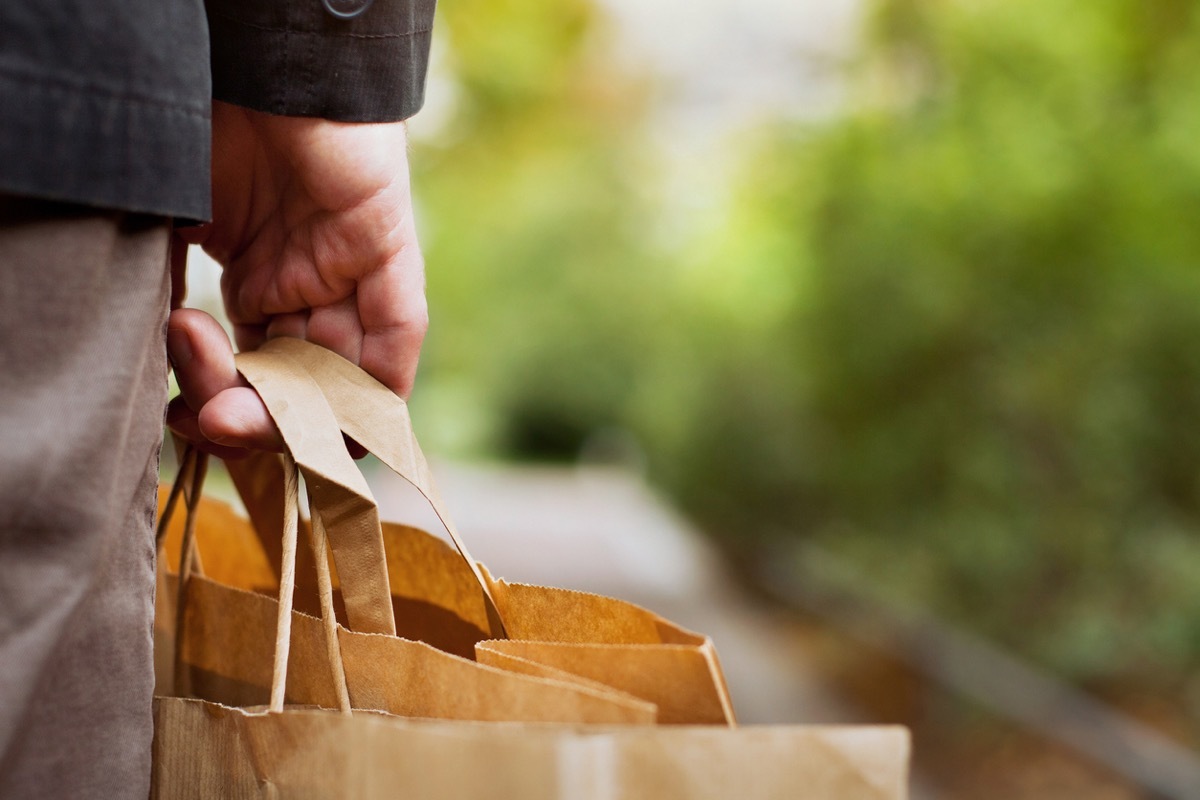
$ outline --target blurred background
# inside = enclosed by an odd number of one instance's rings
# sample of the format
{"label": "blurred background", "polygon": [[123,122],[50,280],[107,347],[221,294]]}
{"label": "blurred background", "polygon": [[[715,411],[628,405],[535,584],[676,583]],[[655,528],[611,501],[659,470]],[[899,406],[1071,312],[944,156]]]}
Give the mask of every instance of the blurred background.
{"label": "blurred background", "polygon": [[413,175],[432,317],[412,412],[426,450],[436,458],[463,531],[497,573],[625,595],[715,635],[745,722],[901,722],[914,728],[916,798],[1200,798],[1200,387],[1200,8],[1189,0],[805,0],[655,0],[455,0],[440,5],[426,109],[411,122]]}

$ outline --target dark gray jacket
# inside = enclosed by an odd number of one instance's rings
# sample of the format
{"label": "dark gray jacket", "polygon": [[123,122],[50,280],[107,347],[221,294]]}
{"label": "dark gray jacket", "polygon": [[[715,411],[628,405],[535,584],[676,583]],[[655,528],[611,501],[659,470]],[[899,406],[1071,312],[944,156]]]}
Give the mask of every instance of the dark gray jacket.
{"label": "dark gray jacket", "polygon": [[388,121],[408,118],[421,106],[435,0],[5,0],[0,3],[0,192],[199,220],[209,218],[210,101],[213,97],[264,111],[351,121]]}

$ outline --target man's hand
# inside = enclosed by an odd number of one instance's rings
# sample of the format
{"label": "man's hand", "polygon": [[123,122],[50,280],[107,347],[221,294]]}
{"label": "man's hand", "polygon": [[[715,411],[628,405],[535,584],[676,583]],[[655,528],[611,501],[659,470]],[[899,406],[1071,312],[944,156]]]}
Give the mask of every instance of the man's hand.
{"label": "man's hand", "polygon": [[[294,336],[318,343],[355,362],[403,398],[411,391],[427,321],[423,269],[412,216],[404,124],[337,123],[318,119],[274,116],[214,101],[213,112],[213,223],[184,232],[187,241],[199,244],[224,267],[221,290],[239,349],[251,350],[273,336]],[[214,321],[198,311],[173,311],[169,324],[168,344],[184,402],[174,404],[170,416],[171,427],[193,440],[231,447],[278,447],[278,437],[259,399],[233,371],[231,346]]]}

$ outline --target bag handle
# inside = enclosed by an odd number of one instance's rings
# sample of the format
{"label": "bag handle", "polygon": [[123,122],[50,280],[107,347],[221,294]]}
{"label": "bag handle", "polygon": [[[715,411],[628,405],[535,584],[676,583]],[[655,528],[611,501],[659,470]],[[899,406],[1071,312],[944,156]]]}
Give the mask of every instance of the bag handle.
{"label": "bag handle", "polygon": [[186,509],[185,524],[181,543],[175,599],[175,646],[173,654],[172,683],[177,691],[185,684],[180,644],[182,640],[185,621],[184,612],[189,581],[192,574],[203,574],[195,538],[195,528],[203,486],[207,473],[207,463],[208,455],[197,450],[189,444],[182,451],[174,483],[159,517],[155,538],[158,557],[166,557],[162,545],[180,496],[184,497]]}
{"label": "bag handle", "polygon": [[[330,665],[339,710],[344,714],[350,714],[351,707],[337,629],[338,629],[333,602],[332,584],[327,554],[327,534],[320,512],[312,514],[309,536],[311,557],[316,569],[317,588],[327,659]],[[279,682],[282,686],[287,678],[279,675]],[[274,681],[271,692],[275,692]],[[310,508],[313,503],[310,495]]]}
{"label": "bag handle", "polygon": [[280,432],[287,449],[304,476],[314,505],[324,522],[342,586],[349,627],[360,632],[396,634],[381,528],[376,504],[365,481],[345,447],[334,414],[317,384],[311,379],[301,365],[283,353],[261,350],[238,354],[236,367],[260,396]]}
{"label": "bag handle", "polygon": [[[285,452],[281,465],[284,494],[280,569],[282,577],[279,589],[276,632],[269,711],[282,712],[285,699],[293,613],[299,513],[297,463]],[[179,499],[190,479],[190,491],[186,492],[186,513],[184,534],[181,546],[176,603],[176,645],[174,655],[174,681],[177,692],[183,685],[184,671],[180,652],[184,631],[187,587],[193,574],[201,574],[194,535],[203,485],[206,476],[207,456],[189,445],[181,458],[175,481],[158,523],[155,542],[160,546]],[[313,553],[326,652],[340,713],[351,714],[351,708],[337,630],[328,560],[325,556],[327,544],[326,532],[319,513],[314,513],[309,531],[309,545]]]}
{"label": "bag handle", "polygon": [[[283,711],[285,697],[293,615],[299,517],[299,501],[297,463],[286,453],[283,460],[284,482],[284,509],[280,590],[278,600],[276,634],[269,711],[279,713]],[[308,542],[313,552],[316,568],[325,646],[340,712],[346,715],[352,713],[341,654],[333,603],[331,579],[326,551],[326,532],[319,512],[313,512],[311,520]],[[312,508],[313,493],[310,488],[309,497]]]}
{"label": "bag handle", "polygon": [[404,400],[360,368],[327,349],[300,339],[283,337],[270,340],[256,352],[287,358],[302,367],[324,395],[341,431],[352,438],[417,489],[427,500],[481,588],[493,638],[507,638],[499,611],[485,578],[455,527],[435,485],[432,473],[416,439],[407,405]]}

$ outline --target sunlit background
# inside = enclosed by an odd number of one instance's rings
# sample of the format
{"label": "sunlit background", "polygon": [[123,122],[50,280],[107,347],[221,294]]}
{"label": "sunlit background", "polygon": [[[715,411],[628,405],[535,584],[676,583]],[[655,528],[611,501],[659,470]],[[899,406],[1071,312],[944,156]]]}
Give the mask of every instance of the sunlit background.
{"label": "sunlit background", "polygon": [[[450,0],[439,8],[427,107],[411,124],[413,169],[432,320],[412,410],[423,443],[448,473],[466,535],[501,524],[550,530],[533,548],[493,542],[493,552],[551,550],[555,526],[579,531],[610,505],[650,509],[617,517],[608,534],[633,548],[624,563],[655,576],[678,574],[692,552],[713,554],[753,622],[712,624],[739,703],[738,675],[765,674],[764,658],[734,669],[748,625],[775,669],[802,675],[805,695],[747,700],[747,721],[898,721],[914,727],[916,798],[1198,798],[1200,790],[1200,424],[1200,9],[1190,0],[822,0],[719,3],[712,0]],[[529,523],[516,511],[470,509],[471,490],[542,512]],[[693,593],[718,592],[690,573],[675,583]],[[582,495],[570,475],[593,476]]]}

